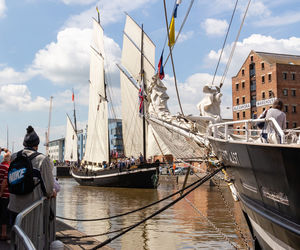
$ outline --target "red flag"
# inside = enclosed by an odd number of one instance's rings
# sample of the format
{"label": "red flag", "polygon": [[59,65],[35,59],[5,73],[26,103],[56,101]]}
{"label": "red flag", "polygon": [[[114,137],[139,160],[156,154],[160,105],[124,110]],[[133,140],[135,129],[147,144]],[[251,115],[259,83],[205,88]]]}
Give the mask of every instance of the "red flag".
{"label": "red flag", "polygon": [[160,79],[162,80],[164,77],[165,76],[163,66],[163,54],[164,50],[163,50],[159,61],[158,68],[158,74]]}
{"label": "red flag", "polygon": [[140,115],[143,115],[144,101],[144,93],[143,84],[142,84],[139,90],[139,111]]}
{"label": "red flag", "polygon": [[72,92],[72,100],[74,103],[74,92]]}

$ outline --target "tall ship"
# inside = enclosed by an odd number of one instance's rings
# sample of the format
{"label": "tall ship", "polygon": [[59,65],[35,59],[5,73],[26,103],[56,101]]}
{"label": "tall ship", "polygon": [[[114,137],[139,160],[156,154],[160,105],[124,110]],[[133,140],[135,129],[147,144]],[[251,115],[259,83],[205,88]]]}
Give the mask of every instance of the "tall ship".
{"label": "tall ship", "polygon": [[[144,109],[144,103],[138,100],[144,99],[144,94],[139,90],[147,88],[144,85],[148,76],[153,75],[154,69],[154,60],[155,46],[140,27],[128,16],[127,17],[124,32],[124,42],[122,56],[122,64],[129,69],[127,73],[133,72],[133,78],[131,82],[128,82],[121,73],[122,85],[122,114],[124,146],[125,155],[128,156],[126,167],[122,166],[120,162],[115,162],[114,167],[112,167],[110,156],[108,122],[108,108],[107,85],[105,81],[105,76],[104,63],[105,57],[103,39],[103,30],[99,21],[93,19],[93,37],[91,47],[90,78],[89,109],[87,135],[85,153],[83,159],[77,168],[73,168],[71,173],[74,179],[81,185],[113,187],[144,188],[156,188],[158,185],[158,172],[159,162],[147,162],[147,127],[144,113],[139,112],[139,104]],[[131,159],[140,159],[133,164]],[[153,67],[148,67],[149,62]],[[136,59],[139,63],[136,66]],[[139,72],[136,75],[136,68]],[[138,58],[131,58],[134,56]]]}

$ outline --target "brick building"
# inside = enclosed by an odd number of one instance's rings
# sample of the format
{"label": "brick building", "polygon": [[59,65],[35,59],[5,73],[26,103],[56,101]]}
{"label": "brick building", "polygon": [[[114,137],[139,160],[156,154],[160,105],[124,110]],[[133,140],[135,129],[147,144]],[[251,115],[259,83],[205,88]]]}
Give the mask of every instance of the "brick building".
{"label": "brick building", "polygon": [[276,98],[280,98],[284,104],[284,111],[287,116],[287,128],[294,128],[300,126],[300,56],[292,55],[270,53],[251,51],[241,68],[236,76],[232,77],[232,94],[233,120],[240,120],[256,118],[266,109],[270,107]]}

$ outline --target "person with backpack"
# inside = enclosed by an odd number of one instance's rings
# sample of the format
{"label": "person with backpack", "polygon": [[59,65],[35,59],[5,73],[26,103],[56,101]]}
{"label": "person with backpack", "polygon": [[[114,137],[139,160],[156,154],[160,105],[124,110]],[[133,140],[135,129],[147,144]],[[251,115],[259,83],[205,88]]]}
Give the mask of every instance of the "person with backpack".
{"label": "person with backpack", "polygon": [[10,215],[7,208],[9,201],[9,192],[7,182],[7,178],[9,166],[10,165],[11,153],[7,150],[9,149],[0,149],[0,152],[4,151],[5,153],[3,159],[3,160],[0,165],[0,240],[7,240],[11,237],[9,237],[10,231],[10,223],[9,219]]}
{"label": "person with backpack", "polygon": [[10,198],[8,208],[11,212],[13,223],[18,213],[31,205],[36,201],[41,199],[44,195],[49,198],[56,195],[54,188],[53,165],[49,158],[43,154],[37,152],[40,140],[32,126],[28,126],[26,135],[25,135],[23,143],[24,149],[12,155],[11,162],[8,172],[8,185],[10,194]]}

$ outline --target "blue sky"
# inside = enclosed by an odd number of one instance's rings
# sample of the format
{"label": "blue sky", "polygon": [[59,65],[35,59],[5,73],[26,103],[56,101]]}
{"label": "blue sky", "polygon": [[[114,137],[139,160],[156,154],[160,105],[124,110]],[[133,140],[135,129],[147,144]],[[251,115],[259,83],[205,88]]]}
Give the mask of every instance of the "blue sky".
{"label": "blue sky", "polygon": [[[92,17],[97,17],[95,7],[98,6],[101,14],[101,23],[104,28],[107,65],[106,70],[114,96],[119,97],[119,72],[115,65],[120,59],[122,44],[122,34],[126,12],[140,24],[144,24],[144,29],[156,45],[156,66],[165,41],[166,33],[163,1],[158,0],[37,0],[0,0],[0,146],[6,145],[6,127],[9,126],[9,145],[16,150],[21,149],[26,127],[30,124],[37,130],[43,144],[48,122],[50,96],[54,96],[50,134],[50,140],[65,136],[66,113],[72,114],[71,92],[74,87],[77,107],[77,118],[81,127],[86,124],[87,118],[90,40]],[[201,99],[203,85],[211,82],[225,34],[236,0],[210,0],[208,1],[195,1],[179,39],[174,48],[175,66],[183,109],[186,114],[199,114],[196,105]],[[222,115],[226,118],[231,117],[231,110],[226,108],[231,106],[231,77],[235,75],[251,50],[300,55],[300,0],[252,0],[248,14],[237,45],[236,51],[223,88]],[[248,0],[240,0],[217,76],[217,85],[222,75]],[[170,63],[165,68],[166,77],[165,81],[170,99],[168,104],[173,114],[179,112]],[[191,1],[183,0],[179,7],[175,27],[177,32]],[[169,0],[167,4],[168,15],[170,16],[174,2]]]}

